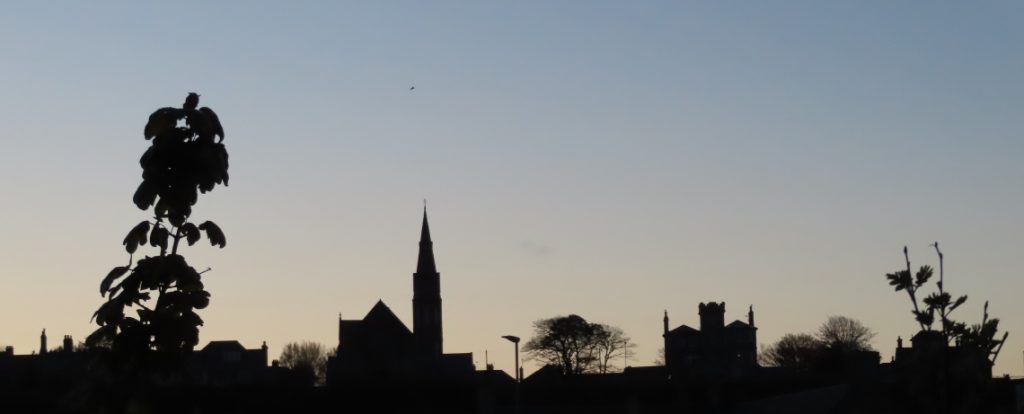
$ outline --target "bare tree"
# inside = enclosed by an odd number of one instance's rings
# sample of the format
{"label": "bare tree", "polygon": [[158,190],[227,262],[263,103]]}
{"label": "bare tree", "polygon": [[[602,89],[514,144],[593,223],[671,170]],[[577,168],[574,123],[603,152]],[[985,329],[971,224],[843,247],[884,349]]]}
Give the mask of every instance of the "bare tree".
{"label": "bare tree", "polygon": [[659,366],[665,366],[666,364],[665,353],[665,349],[666,348],[662,347],[658,349],[656,358],[653,362],[654,365]]}
{"label": "bare tree", "polygon": [[621,328],[616,327],[603,324],[597,324],[595,335],[594,351],[596,352],[597,371],[601,373],[606,373],[619,370],[615,362],[624,361],[623,370],[625,367],[625,360],[629,359],[630,353],[636,346]]}
{"label": "bare tree", "polygon": [[299,375],[302,376],[312,384],[324,384],[326,381],[326,373],[327,351],[323,345],[309,341],[304,341],[300,343],[292,342],[285,345],[279,359],[279,364],[283,367],[291,369]]}
{"label": "bare tree", "polygon": [[786,334],[775,343],[762,349],[759,355],[760,362],[765,366],[795,368],[808,368],[823,345],[818,339],[811,335],[807,334]]}
{"label": "bare tree", "polygon": [[857,320],[843,316],[830,316],[819,328],[816,334],[816,339],[820,342],[827,348],[848,351],[872,351],[873,349],[870,342],[876,334],[873,331]]}

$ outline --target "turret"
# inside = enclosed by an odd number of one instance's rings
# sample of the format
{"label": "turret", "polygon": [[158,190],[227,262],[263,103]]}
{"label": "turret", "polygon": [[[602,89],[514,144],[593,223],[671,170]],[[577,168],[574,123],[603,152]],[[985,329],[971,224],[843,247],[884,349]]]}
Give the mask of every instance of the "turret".
{"label": "turret", "polygon": [[701,331],[711,331],[720,329],[724,327],[724,323],[725,303],[708,302],[699,304],[699,311],[701,327],[700,328]]}
{"label": "turret", "polygon": [[43,330],[40,337],[40,352],[39,350],[40,355],[48,353],[47,352],[47,338],[46,333],[44,328]]}

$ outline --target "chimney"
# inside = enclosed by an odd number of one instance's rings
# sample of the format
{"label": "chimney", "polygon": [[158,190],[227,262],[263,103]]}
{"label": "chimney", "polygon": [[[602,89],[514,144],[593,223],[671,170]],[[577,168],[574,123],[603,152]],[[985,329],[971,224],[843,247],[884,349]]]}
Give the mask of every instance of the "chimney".
{"label": "chimney", "polygon": [[72,337],[71,335],[65,335],[63,338],[63,352],[68,353],[73,352],[74,350],[74,346],[73,342]]}
{"label": "chimney", "polygon": [[47,353],[47,339],[45,329],[43,329],[43,330],[40,337],[40,349],[39,354],[42,355]]}

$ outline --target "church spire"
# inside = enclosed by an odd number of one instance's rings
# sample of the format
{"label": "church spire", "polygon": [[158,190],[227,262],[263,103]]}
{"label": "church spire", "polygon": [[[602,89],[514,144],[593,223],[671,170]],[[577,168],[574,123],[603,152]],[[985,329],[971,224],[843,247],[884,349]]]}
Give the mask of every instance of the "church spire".
{"label": "church spire", "polygon": [[439,359],[443,352],[442,337],[442,315],[440,289],[440,275],[437,271],[434,258],[426,210],[424,205],[423,219],[416,272],[413,275],[413,331],[419,351],[431,359]]}
{"label": "church spire", "polygon": [[419,274],[432,274],[437,273],[432,247],[432,244],[427,216],[426,207],[424,207],[421,235],[421,239],[419,243],[419,253],[416,271]]}

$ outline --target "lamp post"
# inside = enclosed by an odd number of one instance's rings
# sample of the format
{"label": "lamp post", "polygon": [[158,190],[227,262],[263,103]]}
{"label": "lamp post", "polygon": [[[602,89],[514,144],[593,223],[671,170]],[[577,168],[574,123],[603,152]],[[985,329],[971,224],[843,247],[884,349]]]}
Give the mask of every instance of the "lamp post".
{"label": "lamp post", "polygon": [[521,381],[519,353],[519,346],[520,338],[516,336],[510,335],[506,335],[501,337],[515,344],[515,376],[517,383]]}

